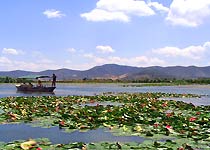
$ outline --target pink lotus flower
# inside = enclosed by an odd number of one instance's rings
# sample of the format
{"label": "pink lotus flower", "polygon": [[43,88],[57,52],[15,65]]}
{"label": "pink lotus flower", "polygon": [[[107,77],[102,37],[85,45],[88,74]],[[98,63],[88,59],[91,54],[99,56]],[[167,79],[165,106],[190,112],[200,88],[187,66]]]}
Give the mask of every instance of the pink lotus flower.
{"label": "pink lotus flower", "polygon": [[166,101],[165,103],[162,104],[163,107],[166,107],[168,105]]}
{"label": "pink lotus flower", "polygon": [[169,117],[173,116],[173,113],[167,113],[166,116]]}
{"label": "pink lotus flower", "polygon": [[173,127],[169,125],[166,125],[167,130],[168,129],[171,129]]}
{"label": "pink lotus flower", "polygon": [[64,126],[65,124],[65,123],[62,119],[59,123],[60,126]]}
{"label": "pink lotus flower", "polygon": [[35,150],[43,150],[41,149],[43,148],[39,147]]}
{"label": "pink lotus flower", "polygon": [[191,122],[195,121],[196,120],[198,119],[196,117],[192,117],[188,120]]}

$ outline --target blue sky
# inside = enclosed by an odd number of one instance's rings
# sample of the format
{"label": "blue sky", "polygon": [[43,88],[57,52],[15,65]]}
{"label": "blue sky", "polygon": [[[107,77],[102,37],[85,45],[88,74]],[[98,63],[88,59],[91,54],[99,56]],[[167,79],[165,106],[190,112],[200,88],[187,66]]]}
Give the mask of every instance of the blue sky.
{"label": "blue sky", "polygon": [[84,2],[84,0],[15,0],[2,0],[0,7],[0,71],[17,70],[40,71],[48,69],[53,69],[66,68],[80,70],[87,70],[94,66],[113,63],[117,64],[142,67],[153,66],[188,66],[192,65],[199,66],[210,66],[210,1],[208,0],[110,0],[91,0]]}

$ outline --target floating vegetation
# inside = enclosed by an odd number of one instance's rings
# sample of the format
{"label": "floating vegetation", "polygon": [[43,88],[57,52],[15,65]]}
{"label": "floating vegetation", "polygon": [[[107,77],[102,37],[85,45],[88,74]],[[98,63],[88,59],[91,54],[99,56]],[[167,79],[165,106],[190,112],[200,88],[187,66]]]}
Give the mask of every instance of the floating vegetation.
{"label": "floating vegetation", "polygon": [[[168,101],[158,99],[164,97],[199,97],[198,95],[186,94],[158,93],[141,93],[129,94],[125,93],[115,94],[110,94],[108,95],[82,96],[75,96],[59,97],[53,96],[31,97],[9,97],[0,99],[0,108],[1,112],[0,119],[0,123],[27,122],[37,124],[40,126],[58,126],[66,131],[74,129],[84,130],[89,129],[96,129],[101,127],[105,127],[109,129],[109,131],[118,136],[125,135],[145,137],[145,142],[141,143],[108,143],[101,141],[101,143],[75,143],[80,147],[74,147],[77,148],[82,149],[81,145],[85,144],[88,149],[101,149],[116,149],[121,147],[122,149],[157,148],[173,148],[181,148],[185,149],[194,148],[210,148],[210,106],[195,106],[192,104],[188,104],[181,101],[170,100]],[[72,144],[60,144],[61,148],[69,147],[70,150]],[[100,105],[100,102],[109,102],[109,105]],[[7,147],[10,143],[2,143],[1,146]],[[94,104],[97,102],[98,105],[84,105],[87,104]],[[13,146],[16,146],[15,142],[11,142]],[[36,145],[41,142],[36,141]],[[56,147],[56,145],[50,145],[49,146]],[[116,106],[115,103],[121,104]],[[113,106],[111,102],[115,104]]]}
{"label": "floating vegetation", "polygon": [[26,141],[21,140],[17,141],[10,142],[8,143],[0,142],[0,149],[3,150],[22,150],[22,149],[26,150],[30,149],[31,150],[79,150],[104,150],[109,149],[122,150],[139,149],[137,150],[145,149],[154,150],[158,149],[163,150],[177,150],[175,149],[182,150],[195,150],[193,149],[200,150],[206,150],[210,148],[209,144],[207,142],[197,143],[193,142],[189,140],[177,140],[175,141],[171,140],[167,140],[163,142],[159,141],[150,141],[148,140],[142,143],[128,142],[130,143],[112,142],[107,142],[91,143],[77,142],[66,144],[52,144],[49,140],[45,138],[40,138],[42,139],[30,139]]}

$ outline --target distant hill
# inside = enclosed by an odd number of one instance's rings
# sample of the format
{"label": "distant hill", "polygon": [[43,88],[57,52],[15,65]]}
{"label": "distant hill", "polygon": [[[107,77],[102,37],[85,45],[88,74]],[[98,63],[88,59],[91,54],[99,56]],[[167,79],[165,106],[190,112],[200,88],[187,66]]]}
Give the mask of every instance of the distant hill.
{"label": "distant hill", "polygon": [[133,74],[129,76],[127,76],[128,79],[132,79],[147,78],[151,79],[160,78],[169,78],[184,79],[189,79],[206,78],[210,78],[210,66],[206,67],[200,67],[192,66],[186,67],[180,66],[164,67],[154,66],[152,67],[148,67],[142,68],[142,70],[137,73]]}
{"label": "distant hill", "polygon": [[149,67],[140,67],[126,66],[114,64],[105,64],[107,65],[97,66],[92,68],[88,70],[83,71],[77,70],[65,69],[51,70],[47,70],[39,72],[34,72],[18,70],[10,71],[0,71],[0,76],[7,76],[15,78],[17,78],[21,76],[30,75],[49,75],[51,76],[54,72],[57,76],[58,80],[63,80],[82,79],[86,78],[87,79],[122,79],[127,80],[142,79],[146,78],[150,79],[161,78],[172,78],[181,79],[186,78],[184,79],[206,78],[210,78],[210,66],[204,67],[189,66],[189,67],[178,66],[166,67],[155,66]]}

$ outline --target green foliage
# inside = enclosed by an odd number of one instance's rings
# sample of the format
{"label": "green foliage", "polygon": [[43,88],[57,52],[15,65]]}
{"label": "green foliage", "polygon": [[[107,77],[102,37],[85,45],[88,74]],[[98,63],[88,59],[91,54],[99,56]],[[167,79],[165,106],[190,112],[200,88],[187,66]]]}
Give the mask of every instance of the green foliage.
{"label": "green foliage", "polygon": [[0,77],[0,83],[15,83],[16,81],[16,79],[6,76],[7,77]]}
{"label": "green foliage", "polygon": [[0,77],[0,83],[21,83],[34,82],[32,80],[17,78],[12,78],[7,76],[5,77]]}
{"label": "green foliage", "polygon": [[[29,149],[34,150],[83,150],[111,150],[109,149],[116,150],[132,150],[130,149],[142,150],[146,149],[153,150],[172,150],[183,149],[190,150],[199,149],[206,150],[210,148],[208,142],[203,142],[199,144],[195,142],[188,140],[175,140],[157,141],[147,140],[142,143],[128,142],[130,143],[118,142],[109,142],[89,143],[78,142],[66,144],[51,144],[51,143],[48,139],[44,138],[38,138],[40,139],[35,139],[36,143],[34,146]],[[0,150],[21,150],[21,144],[27,141],[23,141],[19,140],[21,141],[17,141],[6,143],[0,143]]]}
{"label": "green foliage", "polygon": [[[90,149],[118,149],[121,145],[121,149],[176,149],[181,147],[188,148],[200,148],[209,147],[210,135],[209,129],[210,127],[210,106],[196,106],[179,101],[169,100],[171,101],[157,100],[161,97],[183,97],[200,97],[197,95],[187,94],[157,93],[136,93],[132,94],[122,93],[120,94],[109,94],[90,96],[76,96],[58,97],[54,96],[28,97],[9,97],[0,99],[0,123],[23,122],[31,122],[36,125],[45,127],[58,126],[66,130],[78,130],[94,129],[102,127],[108,128],[110,132],[119,136],[124,135],[145,137],[146,141],[143,143],[120,143],[120,145],[111,142],[107,143],[102,141],[102,143],[78,143],[62,144],[58,146],[62,149],[81,149],[85,144]],[[11,147],[16,145],[16,143],[2,143],[3,147]],[[59,148],[50,144],[42,147],[53,148]],[[111,103],[108,106],[101,103],[107,101]],[[120,104],[113,106],[111,102]]]}

